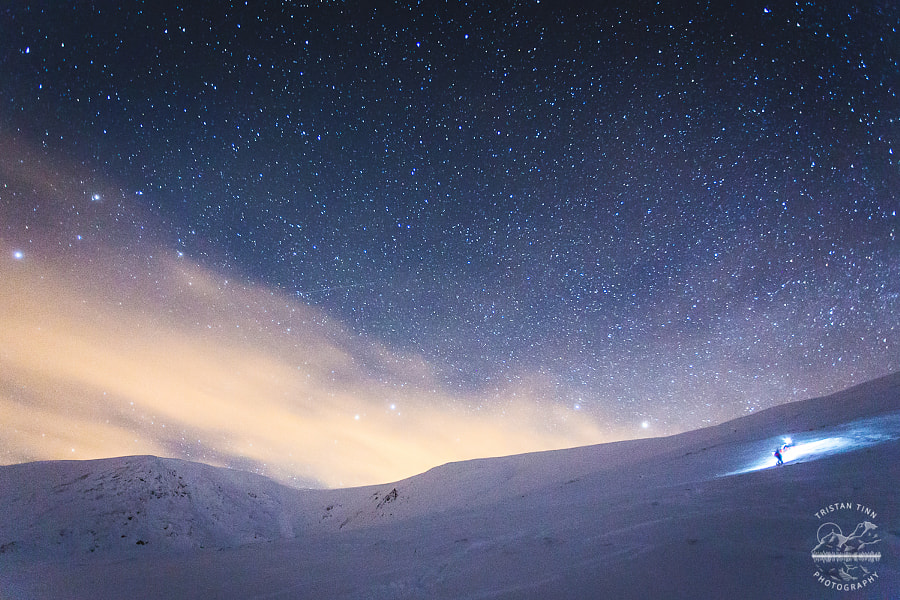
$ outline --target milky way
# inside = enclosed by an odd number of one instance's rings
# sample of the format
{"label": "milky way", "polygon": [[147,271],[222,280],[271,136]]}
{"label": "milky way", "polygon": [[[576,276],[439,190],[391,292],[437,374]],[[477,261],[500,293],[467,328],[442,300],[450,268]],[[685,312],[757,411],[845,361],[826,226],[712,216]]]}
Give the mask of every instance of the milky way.
{"label": "milky way", "polygon": [[[0,400],[5,414],[32,415],[1,431],[0,459],[57,458],[79,439],[107,439],[88,454],[153,452],[250,466],[331,484],[404,474],[442,460],[682,431],[838,389],[900,369],[900,246],[897,239],[900,179],[900,9],[890,2],[841,9],[826,3],[743,3],[730,8],[684,3],[586,9],[527,2],[489,6],[326,3],[219,6],[172,2],[51,5],[14,2],[0,12],[0,220],[4,349],[0,354]],[[41,431],[41,423],[78,417],[88,429],[112,417],[109,432]],[[324,462],[312,449],[350,435],[360,450]],[[292,432],[318,429],[323,437],[291,450]],[[153,372],[151,356],[195,356]],[[424,456],[413,464],[372,453],[396,443],[395,455]],[[160,432],[154,415],[167,411],[176,434]],[[80,364],[77,347],[97,348],[96,364]],[[205,281],[206,296],[186,291],[184,277]],[[254,434],[270,440],[265,453],[244,445]],[[151,335],[142,350],[128,341],[136,329]],[[249,418],[260,401],[273,403],[267,418]],[[286,419],[295,430],[259,433]],[[102,397],[116,387],[121,407]]]}

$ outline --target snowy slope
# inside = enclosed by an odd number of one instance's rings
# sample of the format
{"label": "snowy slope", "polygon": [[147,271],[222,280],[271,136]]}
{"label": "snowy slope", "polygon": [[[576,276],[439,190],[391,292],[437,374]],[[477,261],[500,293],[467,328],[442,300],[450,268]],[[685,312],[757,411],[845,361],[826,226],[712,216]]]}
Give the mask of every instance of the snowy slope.
{"label": "snowy slope", "polygon": [[[342,490],[294,490],[251,474],[153,457],[134,457],[84,462],[33,463],[0,468],[0,598],[627,598],[756,598],[761,597],[814,598],[836,593],[812,576],[818,567],[811,557],[823,519],[816,512],[840,502],[871,508],[881,541],[877,580],[846,598],[891,598],[900,590],[900,380],[898,374],[828,397],[785,405],[715,427],[671,437],[449,464],[400,482]],[[785,434],[810,451],[777,468],[758,468]],[[846,534],[862,519],[855,513],[827,518],[845,523]]]}
{"label": "snowy slope", "polygon": [[29,556],[75,556],[87,553],[114,553],[119,556],[151,551],[187,550],[196,548],[234,546],[255,541],[291,537],[295,534],[286,506],[296,507],[296,493],[265,478],[248,473],[220,469],[196,463],[146,456],[93,460],[34,463],[0,468],[4,507],[0,513],[0,546],[7,555],[23,554]]}

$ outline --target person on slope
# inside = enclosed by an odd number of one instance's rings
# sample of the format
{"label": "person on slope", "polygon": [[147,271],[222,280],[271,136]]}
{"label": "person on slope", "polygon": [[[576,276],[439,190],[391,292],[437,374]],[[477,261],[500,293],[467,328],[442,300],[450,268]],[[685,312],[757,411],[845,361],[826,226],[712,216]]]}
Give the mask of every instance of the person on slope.
{"label": "person on slope", "polygon": [[782,448],[780,447],[774,451],[774,455],[776,459],[777,460],[776,465],[783,465],[784,463],[783,464]]}

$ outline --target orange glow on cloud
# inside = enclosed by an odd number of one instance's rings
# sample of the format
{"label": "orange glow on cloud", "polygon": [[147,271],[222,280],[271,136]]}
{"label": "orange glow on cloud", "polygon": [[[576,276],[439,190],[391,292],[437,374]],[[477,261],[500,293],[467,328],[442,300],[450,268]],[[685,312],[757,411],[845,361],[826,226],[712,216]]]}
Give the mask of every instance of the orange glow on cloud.
{"label": "orange glow on cloud", "polygon": [[[439,387],[422,358],[403,356],[374,342],[346,334],[323,313],[279,292],[226,280],[184,259],[140,257],[134,265],[108,251],[94,256],[89,265],[62,265],[37,255],[0,261],[0,349],[0,415],[3,425],[0,456],[7,463],[39,459],[78,459],[149,453],[257,469],[283,480],[338,486],[395,480],[452,460],[595,443],[606,437],[590,419],[561,409],[532,407],[524,393],[510,394],[516,401],[491,399],[490,409],[474,411]],[[5,257],[12,257],[12,249],[3,247]]]}
{"label": "orange glow on cloud", "polygon": [[[0,195],[0,337],[0,462],[7,464],[31,460],[80,459],[139,454],[170,456],[257,470],[295,484],[342,486],[394,481],[449,461],[595,443],[609,440],[609,433],[583,414],[535,403],[534,391],[547,384],[539,378],[488,398],[464,397],[443,388],[422,356],[406,356],[373,340],[348,333],[327,314],[279,291],[230,280],[166,249],[161,228],[151,226],[114,186],[88,187],[74,168],[49,164],[12,138],[1,139],[0,175],[7,183]],[[23,210],[20,202],[40,210]]]}

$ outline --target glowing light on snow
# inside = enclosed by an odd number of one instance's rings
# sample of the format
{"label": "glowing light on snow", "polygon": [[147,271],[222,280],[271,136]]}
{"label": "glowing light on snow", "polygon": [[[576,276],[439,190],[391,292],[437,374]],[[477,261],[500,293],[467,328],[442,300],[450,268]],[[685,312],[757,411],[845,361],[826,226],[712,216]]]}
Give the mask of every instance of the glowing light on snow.
{"label": "glowing light on snow", "polygon": [[782,447],[783,463],[788,464],[821,458],[831,455],[863,448],[893,439],[900,438],[900,415],[891,415],[857,421],[832,430],[833,435],[794,442],[791,437],[781,437],[781,443],[775,440],[764,458],[743,469],[727,473],[725,475],[735,475],[775,467],[777,462],[773,454],[775,448]]}
{"label": "glowing light on snow", "polygon": [[[818,457],[824,456],[848,449],[852,444],[852,440],[842,437],[831,437],[797,444],[782,451],[782,459],[785,464],[796,461],[801,458]],[[768,456],[747,468],[729,473],[731,475],[755,471],[777,466],[777,461],[773,454],[774,448]]]}
{"label": "glowing light on snow", "polygon": [[854,440],[844,437],[832,437],[798,444],[783,451],[783,459],[785,463],[795,461],[801,458],[819,455],[824,455],[833,454],[845,450],[854,445]]}

